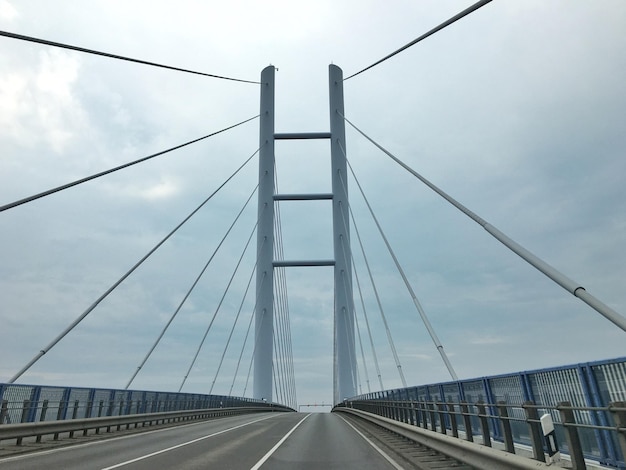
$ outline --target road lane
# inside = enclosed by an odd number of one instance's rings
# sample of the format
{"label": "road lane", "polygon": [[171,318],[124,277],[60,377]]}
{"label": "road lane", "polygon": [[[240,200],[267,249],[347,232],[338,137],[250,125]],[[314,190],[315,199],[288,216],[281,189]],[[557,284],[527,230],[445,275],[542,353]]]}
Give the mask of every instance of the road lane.
{"label": "road lane", "polygon": [[249,415],[230,417],[98,441],[0,460],[1,470],[57,469],[116,470],[146,470],[174,468],[178,470],[221,469],[319,469],[390,469],[395,468],[361,436],[354,431],[340,416],[328,413],[258,413]]}
{"label": "road lane", "polygon": [[[274,433],[278,441],[291,426],[291,422],[296,420],[295,413],[255,413],[247,415],[228,417],[137,434],[103,440],[5,459],[0,459],[0,469],[5,470],[23,470],[47,468],[54,469],[94,469],[99,470],[190,442],[214,434],[214,436],[179,448],[178,452],[170,451],[121,467],[125,469],[158,468],[186,468],[171,460],[171,454],[181,455],[180,449],[191,448],[190,455],[201,448],[203,454],[220,453],[219,447],[225,443],[236,442],[256,433],[261,433],[265,430],[279,427]],[[259,456],[263,454],[273,443],[258,450]]]}
{"label": "road lane", "polygon": [[315,413],[305,420],[259,468],[264,469],[291,470],[295,468],[299,470],[316,469],[393,469],[402,467],[393,464],[378,451],[337,414],[327,413]]}

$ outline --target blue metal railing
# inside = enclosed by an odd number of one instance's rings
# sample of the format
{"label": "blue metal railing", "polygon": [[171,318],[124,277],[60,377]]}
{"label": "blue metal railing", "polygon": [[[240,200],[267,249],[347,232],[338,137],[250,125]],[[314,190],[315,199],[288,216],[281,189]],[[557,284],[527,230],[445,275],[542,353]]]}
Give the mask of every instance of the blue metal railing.
{"label": "blue metal railing", "polygon": [[[614,418],[605,410],[611,403],[626,402],[626,357],[571,365],[435,384],[417,386],[370,393],[349,399],[349,401],[406,401],[453,404],[459,412],[461,402],[472,404],[482,402],[490,405],[489,415],[498,416],[495,404],[504,402],[511,407],[512,418],[520,420],[512,422],[515,443],[530,444],[522,404],[531,402],[539,407],[540,414],[549,413],[555,422],[557,435],[561,444],[565,442],[565,432],[558,409],[559,403],[568,402],[572,407],[590,409],[574,411],[576,422],[584,426],[579,432],[583,452],[586,457],[614,467],[626,468],[625,460],[615,434],[601,428],[615,427]],[[491,419],[489,428],[492,439],[502,441],[501,429],[495,419]],[[471,426],[474,433],[481,429],[477,418],[472,416]]]}
{"label": "blue metal railing", "polygon": [[11,384],[0,383],[0,425],[4,424],[89,418],[199,409],[241,407],[262,407],[286,409],[286,407],[256,399],[218,395],[211,395],[149,391],[50,386]]}

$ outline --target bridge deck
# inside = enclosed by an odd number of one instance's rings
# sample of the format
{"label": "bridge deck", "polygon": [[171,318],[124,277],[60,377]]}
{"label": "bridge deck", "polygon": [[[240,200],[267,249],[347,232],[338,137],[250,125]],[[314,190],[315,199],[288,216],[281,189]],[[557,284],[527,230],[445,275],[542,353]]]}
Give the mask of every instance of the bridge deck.
{"label": "bridge deck", "polygon": [[[98,441],[80,443],[43,452],[37,452],[0,460],[0,466],[5,470],[18,469],[22,470],[46,468],[85,469],[112,469],[117,468],[136,469],[170,468],[185,469],[218,468],[245,469],[268,468],[276,469],[309,468],[376,469],[395,468],[360,436],[338,415],[327,413],[273,413],[231,417]],[[275,448],[287,436],[283,442]]]}

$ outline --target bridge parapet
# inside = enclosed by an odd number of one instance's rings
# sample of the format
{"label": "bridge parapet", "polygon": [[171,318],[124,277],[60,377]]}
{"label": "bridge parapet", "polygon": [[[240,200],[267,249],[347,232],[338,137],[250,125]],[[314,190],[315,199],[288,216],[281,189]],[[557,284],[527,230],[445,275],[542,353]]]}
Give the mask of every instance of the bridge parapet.
{"label": "bridge parapet", "polygon": [[562,450],[570,455],[573,460],[587,458],[612,467],[626,468],[626,357],[609,360],[450,382],[369,393],[346,400],[342,406],[347,406],[436,431],[463,437],[468,440],[479,440],[487,446],[493,441],[513,450],[513,445],[532,446],[535,459],[544,459],[543,436],[539,436],[539,416],[549,414],[555,424],[556,438]]}
{"label": "bridge parapet", "polygon": [[200,394],[151,391],[109,389],[11,384],[0,384],[0,425],[5,424],[26,423],[119,416],[202,409],[245,407],[266,407],[272,409],[294,411],[282,405],[250,398]]}

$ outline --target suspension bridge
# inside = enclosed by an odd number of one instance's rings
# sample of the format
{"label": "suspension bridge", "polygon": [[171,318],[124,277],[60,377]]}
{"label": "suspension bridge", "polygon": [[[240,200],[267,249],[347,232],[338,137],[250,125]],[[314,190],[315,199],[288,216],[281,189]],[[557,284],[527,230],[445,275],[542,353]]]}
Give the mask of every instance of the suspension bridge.
{"label": "suspension bridge", "polygon": [[[329,125],[327,130],[292,129],[279,133],[275,127],[276,67],[265,67],[258,81],[205,73],[3,31],[3,37],[53,47],[259,87],[261,100],[259,114],[179,145],[1,205],[0,217],[52,201],[86,185],[208,140],[220,138],[258,123],[258,147],[232,166],[232,171],[141,255],[45,342],[34,346],[35,353],[22,364],[3,363],[3,370],[15,369],[0,387],[2,402],[0,439],[32,437],[40,444],[43,431],[27,423],[46,423],[52,435],[84,429],[84,436],[101,429],[159,422],[226,417],[193,427],[176,426],[167,440],[147,438],[137,450],[115,440],[105,458],[93,461],[94,468],[153,467],[157,457],[161,466],[194,468],[197,462],[217,466],[226,461],[238,468],[279,468],[302,464],[313,468],[331,462],[346,468],[403,467],[356,428],[349,413],[373,415],[406,425],[410,434],[421,428],[469,441],[513,455],[530,446],[530,458],[510,461],[511,468],[525,468],[554,457],[549,446],[539,438],[539,410],[557,423],[558,439],[575,468],[583,468],[585,459],[613,467],[624,467],[624,402],[626,398],[626,358],[617,358],[473,379],[458,368],[438,334],[411,274],[404,269],[407,254],[399,255],[353,163],[360,159],[346,135],[348,129],[361,147],[368,144],[414,183],[425,187],[462,216],[478,226],[491,239],[556,286],[623,335],[626,318],[584,286],[545,261],[438,186],[353,120],[344,104],[344,84],[490,3],[482,0],[375,63],[345,78],[340,66],[328,66]],[[160,305],[149,329],[155,336],[147,341],[140,324],[142,355],[122,358],[129,373],[123,384],[61,386],[44,382],[46,358],[63,348],[101,309],[111,314],[98,321],[116,323],[139,308],[114,298],[169,245],[184,243],[186,230],[230,188],[241,198],[239,208],[219,218],[208,237],[214,243],[205,261],[184,255],[195,270],[166,315]],[[316,323],[332,330],[323,357],[297,358],[294,349],[289,270],[324,272],[328,279],[312,292],[326,292],[326,302],[315,304]],[[315,151],[328,152],[328,186],[303,192],[285,191],[281,176],[280,147],[287,143],[290,155],[314,141],[323,143]],[[445,376],[437,383],[416,382],[414,370],[408,375],[402,361],[410,350],[403,335],[399,346],[393,320],[407,328],[407,316],[426,336]],[[314,416],[286,413],[319,404],[298,398],[301,368],[320,360],[329,367],[322,380],[331,388],[319,401],[330,400],[341,418]],[[170,371],[171,357],[181,357],[188,356],[175,389],[160,391],[135,385],[158,370],[158,355]],[[373,262],[383,251],[397,276],[392,297],[402,294],[409,300],[398,315],[396,302],[388,306]],[[290,224],[284,222],[285,214],[300,216],[292,224],[308,229],[326,227],[327,235],[305,236],[305,248],[295,257],[288,252]],[[68,465],[66,453],[40,456],[7,458],[5,465]],[[363,213],[381,242],[379,250],[367,250]],[[82,464],[90,451],[81,447],[71,459]],[[181,332],[179,325],[187,319],[194,334]],[[162,279],[156,282],[172,297],[175,292]],[[81,363],[83,350],[68,360],[68,365]],[[487,458],[501,466],[505,458],[495,453]],[[364,209],[360,215],[353,210],[356,195]],[[313,175],[321,165],[316,161],[306,163]],[[197,444],[211,441],[213,450],[207,453]],[[326,251],[315,249],[319,238],[325,238]],[[178,253],[166,256],[166,264],[174,261]],[[306,334],[312,336],[321,334],[310,327]],[[126,289],[126,299],[133,299],[133,291]],[[204,299],[198,291],[210,292]]]}

